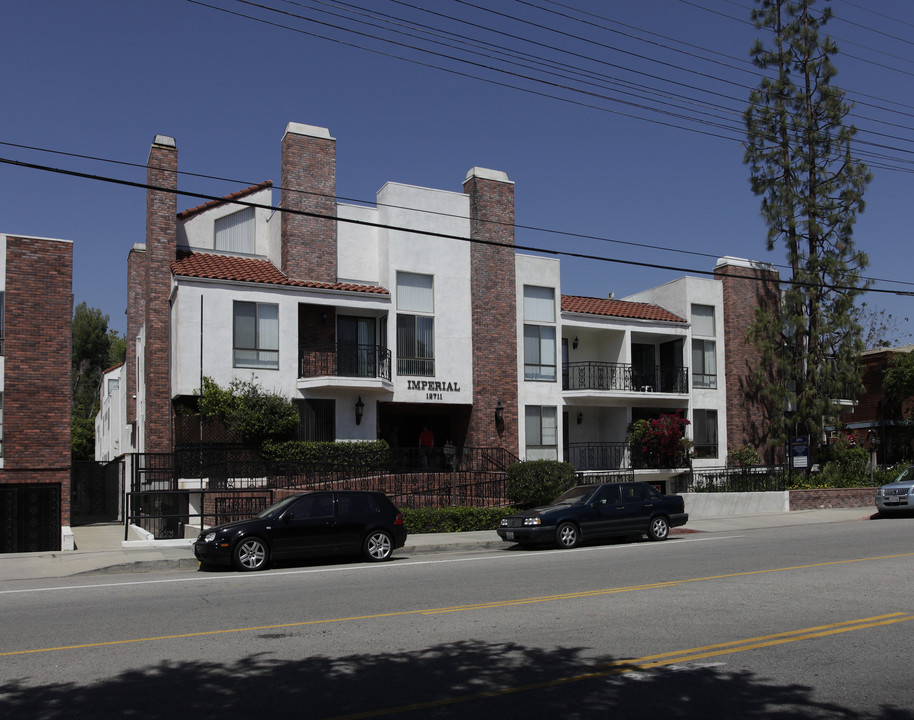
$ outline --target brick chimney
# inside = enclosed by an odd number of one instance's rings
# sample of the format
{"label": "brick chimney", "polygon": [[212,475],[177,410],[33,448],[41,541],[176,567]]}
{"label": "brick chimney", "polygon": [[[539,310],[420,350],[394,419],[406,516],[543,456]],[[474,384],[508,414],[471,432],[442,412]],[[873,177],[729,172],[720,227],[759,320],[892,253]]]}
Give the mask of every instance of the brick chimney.
{"label": "brick chimney", "polygon": [[331,137],[327,129],[289,122],[282,140],[281,175],[281,208],[285,210],[302,211],[311,215],[283,212],[281,219],[281,269],[291,279],[325,282],[337,282],[337,248],[335,162],[335,139]]}
{"label": "brick chimney", "polygon": [[156,134],[149,156],[147,167],[147,206],[146,210],[145,337],[144,369],[145,373],[145,452],[172,452],[172,416],[170,374],[170,317],[171,263],[176,259],[177,207],[177,150],[174,138]]}
{"label": "brick chimney", "polygon": [[[505,173],[476,167],[469,171],[464,182],[464,192],[470,199],[471,238],[475,241],[471,246],[471,263],[473,366],[474,407],[466,443],[471,446],[486,447],[502,447],[518,455],[517,361],[514,214],[514,186]],[[495,411],[499,401],[503,406],[503,425],[496,428]]]}
{"label": "brick chimney", "polygon": [[[766,462],[775,463],[775,450],[766,443],[769,412],[752,381],[753,369],[761,364],[760,352],[748,336],[748,330],[754,321],[757,309],[763,306],[776,311],[779,307],[779,276],[777,270],[770,264],[729,257],[718,259],[714,272],[715,278],[723,284],[725,363],[724,373],[718,373],[726,380],[727,439],[731,447],[749,445],[759,450]],[[781,382],[771,367],[767,383]]]}

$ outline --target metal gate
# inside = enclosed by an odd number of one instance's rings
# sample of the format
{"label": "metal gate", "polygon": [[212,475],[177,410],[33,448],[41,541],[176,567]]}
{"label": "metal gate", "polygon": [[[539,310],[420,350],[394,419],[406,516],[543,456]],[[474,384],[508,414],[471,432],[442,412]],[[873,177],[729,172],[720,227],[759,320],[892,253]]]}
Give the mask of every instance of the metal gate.
{"label": "metal gate", "polygon": [[0,553],[59,551],[61,547],[61,488],[59,484],[23,484],[0,484],[0,549]]}
{"label": "metal gate", "polygon": [[80,525],[101,522],[116,522],[120,520],[120,500],[122,493],[120,474],[122,465],[121,461],[101,462],[87,462],[73,462],[71,477],[71,525]]}

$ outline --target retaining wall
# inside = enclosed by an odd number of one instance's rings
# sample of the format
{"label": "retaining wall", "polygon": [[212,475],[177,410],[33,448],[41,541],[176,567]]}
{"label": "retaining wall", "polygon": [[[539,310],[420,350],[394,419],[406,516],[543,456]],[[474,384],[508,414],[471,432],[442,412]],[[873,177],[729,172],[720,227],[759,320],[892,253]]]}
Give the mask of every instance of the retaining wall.
{"label": "retaining wall", "polygon": [[833,489],[798,490],[770,492],[700,493],[678,493],[685,499],[686,509],[692,519],[699,519],[761,513],[773,513],[815,509],[870,507],[875,509],[874,500],[875,488],[839,488]]}

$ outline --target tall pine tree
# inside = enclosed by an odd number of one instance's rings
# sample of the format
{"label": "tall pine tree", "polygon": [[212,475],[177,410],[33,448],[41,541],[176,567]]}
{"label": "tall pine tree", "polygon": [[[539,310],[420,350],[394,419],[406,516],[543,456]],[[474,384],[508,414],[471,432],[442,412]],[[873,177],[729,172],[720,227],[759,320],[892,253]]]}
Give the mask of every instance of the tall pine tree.
{"label": "tall pine tree", "polygon": [[861,384],[856,358],[862,347],[860,327],[853,314],[854,301],[867,287],[860,274],[868,264],[867,256],[853,247],[852,232],[857,215],[864,210],[863,193],[871,175],[850,150],[856,128],[845,123],[850,109],[843,92],[832,84],[836,71],[831,59],[838,47],[822,31],[831,14],[828,6],[820,13],[812,10],[815,0],[757,0],[751,16],[757,28],[766,32],[768,43],[757,39],[751,51],[756,65],[766,73],[746,109],[747,145],[745,160],[751,170],[751,187],[762,199],[760,208],[768,226],[767,247],[770,251],[783,244],[791,276],[783,278],[780,312],[761,308],[750,333],[768,366],[777,368],[783,382],[760,386],[760,393],[769,405],[771,442],[781,444],[792,434],[809,435],[813,458],[827,426],[839,416],[838,399],[852,397]]}

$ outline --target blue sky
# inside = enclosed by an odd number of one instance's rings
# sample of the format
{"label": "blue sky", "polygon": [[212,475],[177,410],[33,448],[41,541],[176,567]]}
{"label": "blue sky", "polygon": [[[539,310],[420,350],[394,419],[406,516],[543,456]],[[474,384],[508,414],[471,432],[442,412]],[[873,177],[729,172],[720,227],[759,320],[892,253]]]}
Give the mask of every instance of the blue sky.
{"label": "blue sky", "polygon": [[[767,251],[758,200],[752,193],[743,159],[741,114],[757,81],[747,51],[758,32],[748,22],[751,0],[430,0],[401,1],[235,0],[6,0],[0,8],[0,44],[3,54],[0,158],[143,183],[148,150],[156,133],[176,137],[180,171],[227,180],[182,175],[179,189],[220,196],[268,179],[279,185],[280,139],[288,121],[327,127],[337,142],[337,194],[341,199],[370,202],[387,180],[458,191],[469,167],[503,170],[516,183],[517,244],[607,259],[562,259],[563,293],[623,297],[688,274],[710,271],[723,254],[783,264],[783,250]],[[827,27],[840,46],[838,83],[856,104],[854,115],[873,175],[854,240],[871,258],[867,273],[882,290],[913,292],[911,235],[914,194],[914,5],[910,0],[832,0],[835,18]],[[111,328],[125,331],[126,253],[144,238],[145,192],[139,189],[0,163],[0,232],[69,239],[74,242],[74,299],[109,314]],[[867,304],[898,317],[899,340],[911,341],[914,296],[867,293]],[[199,205],[199,198],[178,197],[179,210]]]}

